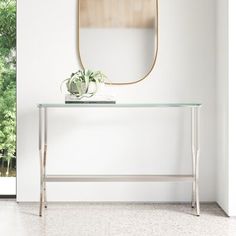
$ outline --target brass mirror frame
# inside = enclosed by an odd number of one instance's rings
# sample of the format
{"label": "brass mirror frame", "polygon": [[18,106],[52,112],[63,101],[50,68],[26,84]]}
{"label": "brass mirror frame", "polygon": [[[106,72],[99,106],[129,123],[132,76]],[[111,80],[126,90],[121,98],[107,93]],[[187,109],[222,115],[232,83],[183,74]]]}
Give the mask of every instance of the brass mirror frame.
{"label": "brass mirror frame", "polygon": [[[159,6],[159,0],[155,0],[156,4],[155,3],[156,7],[155,11],[156,13],[155,26],[155,52],[153,62],[149,70],[143,78],[142,76],[142,78],[132,82],[105,82],[105,84],[110,85],[128,85],[135,84],[142,81],[148,77],[152,71],[156,63],[157,59],[158,52],[159,34],[159,22],[158,18]],[[77,24],[78,28],[77,33],[78,51],[78,55],[79,63],[82,69],[85,69],[82,59],[80,49],[80,1],[82,0],[78,0],[78,15]]]}

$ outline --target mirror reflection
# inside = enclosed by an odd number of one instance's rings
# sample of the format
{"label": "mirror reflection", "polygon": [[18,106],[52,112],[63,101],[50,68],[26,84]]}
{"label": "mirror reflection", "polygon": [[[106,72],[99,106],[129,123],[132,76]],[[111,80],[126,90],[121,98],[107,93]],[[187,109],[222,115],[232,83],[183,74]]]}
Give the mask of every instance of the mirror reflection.
{"label": "mirror reflection", "polygon": [[95,70],[100,70],[109,77],[107,83],[120,84],[128,84],[137,82],[145,78],[150,72],[155,63],[157,51],[157,0],[79,0],[79,47],[81,63],[84,68],[89,68]]}

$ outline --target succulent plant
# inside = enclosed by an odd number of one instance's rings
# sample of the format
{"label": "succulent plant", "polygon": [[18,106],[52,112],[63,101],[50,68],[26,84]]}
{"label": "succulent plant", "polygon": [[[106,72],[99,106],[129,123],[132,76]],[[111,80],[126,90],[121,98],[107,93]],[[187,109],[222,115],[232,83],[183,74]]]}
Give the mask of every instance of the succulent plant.
{"label": "succulent plant", "polygon": [[63,81],[61,86],[65,83],[66,83],[67,91],[71,94],[81,98],[84,97],[90,97],[94,95],[97,91],[99,84],[105,82],[106,76],[100,71],[95,71],[84,69],[86,70],[79,70],[76,72],[71,74],[70,78],[67,79]]}

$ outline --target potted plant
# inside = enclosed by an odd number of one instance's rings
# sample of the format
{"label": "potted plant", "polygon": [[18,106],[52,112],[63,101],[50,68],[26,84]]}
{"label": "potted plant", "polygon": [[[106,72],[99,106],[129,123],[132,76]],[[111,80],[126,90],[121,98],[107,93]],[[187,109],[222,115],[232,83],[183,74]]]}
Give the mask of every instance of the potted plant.
{"label": "potted plant", "polygon": [[70,78],[67,79],[62,82],[62,84],[66,83],[67,90],[70,94],[75,96],[79,99],[83,98],[84,97],[91,97],[96,93],[98,89],[100,84],[105,82],[106,76],[100,71],[95,71],[84,69],[86,70],[79,70],[76,72],[71,74]]}

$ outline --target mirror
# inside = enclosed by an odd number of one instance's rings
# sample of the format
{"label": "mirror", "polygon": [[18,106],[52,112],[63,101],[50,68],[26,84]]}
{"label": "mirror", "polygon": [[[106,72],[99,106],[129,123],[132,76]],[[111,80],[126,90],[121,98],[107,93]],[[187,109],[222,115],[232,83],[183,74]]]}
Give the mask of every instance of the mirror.
{"label": "mirror", "polygon": [[158,45],[158,23],[158,0],[79,0],[79,29],[78,33],[79,47],[79,57],[82,68],[88,68],[94,70],[101,70],[107,77],[107,84],[122,85],[140,82],[148,76],[154,67],[156,61]]}

